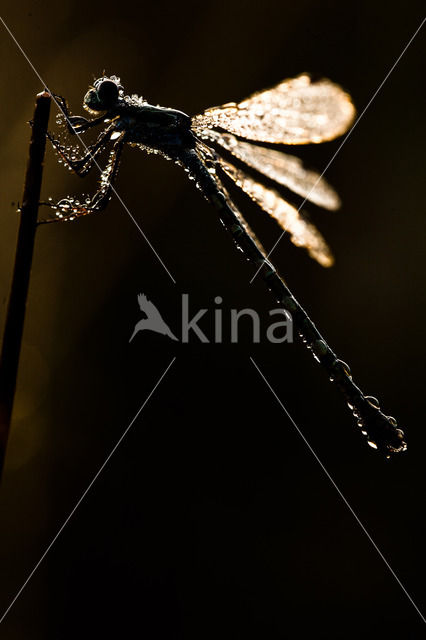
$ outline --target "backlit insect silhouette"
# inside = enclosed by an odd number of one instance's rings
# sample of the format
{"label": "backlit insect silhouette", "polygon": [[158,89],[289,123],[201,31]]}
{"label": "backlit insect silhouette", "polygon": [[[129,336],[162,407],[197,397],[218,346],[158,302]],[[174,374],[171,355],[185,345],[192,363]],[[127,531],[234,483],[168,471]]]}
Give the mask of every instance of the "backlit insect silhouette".
{"label": "backlit insect silhouette", "polygon": [[70,220],[104,209],[111,197],[122,151],[126,142],[150,153],[158,153],[182,166],[189,174],[206,199],[216,208],[222,222],[246,257],[258,270],[278,302],[291,316],[300,338],[342,392],[369,444],[387,455],[405,450],[404,433],[397,427],[395,419],[382,413],[375,398],[365,395],[354,383],[348,366],[338,359],[270,262],[260,243],[229,196],[222,182],[222,176],[227,175],[263,209],[272,216],[287,233],[294,244],[306,248],[311,256],[324,266],[332,265],[333,260],[330,250],[318,230],[301,216],[298,210],[273,189],[268,188],[223,158],[217,146],[267,178],[291,190],[303,198],[328,209],[339,208],[339,198],[333,189],[316,173],[305,168],[299,159],[281,151],[251,143],[292,144],[318,143],[332,139],[344,133],[352,123],[355,113],[350,97],[337,85],[326,79],[315,81],[304,74],[292,79],[286,80],[270,89],[254,94],[239,104],[232,103],[206,110],[203,114],[190,117],[181,111],[152,105],[138,95],[126,96],[117,76],[99,78],[84,96],[84,108],[96,117],[92,120],[70,115],[64,98],[55,95],[70,133],[79,135],[98,125],[104,126],[96,142],[81,155],[48,133],[49,138],[64,162],[78,175],[84,177],[96,163],[96,159],[105,147],[112,143],[108,166],[102,171],[99,190],[83,204],[74,198],[68,197],[56,203],[48,202],[61,220]]}

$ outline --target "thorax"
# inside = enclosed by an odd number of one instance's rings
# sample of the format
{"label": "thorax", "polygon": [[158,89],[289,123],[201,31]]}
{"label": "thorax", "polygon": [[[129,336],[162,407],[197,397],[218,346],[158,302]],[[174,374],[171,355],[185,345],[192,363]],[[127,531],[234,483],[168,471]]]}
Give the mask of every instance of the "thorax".
{"label": "thorax", "polygon": [[146,103],[139,105],[125,103],[117,109],[116,131],[125,131],[124,142],[139,143],[158,149],[169,149],[173,147],[193,147],[195,139],[191,129],[191,118],[181,111],[152,105]]}

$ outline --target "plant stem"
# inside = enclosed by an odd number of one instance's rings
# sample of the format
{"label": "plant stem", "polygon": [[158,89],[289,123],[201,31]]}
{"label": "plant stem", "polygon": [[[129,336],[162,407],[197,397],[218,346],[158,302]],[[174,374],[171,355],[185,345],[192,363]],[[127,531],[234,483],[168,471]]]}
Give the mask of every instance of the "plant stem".
{"label": "plant stem", "polygon": [[41,186],[46,137],[51,101],[50,94],[44,91],[37,95],[32,128],[32,132],[29,149],[29,156],[25,179],[12,283],[6,318],[0,361],[0,478],[3,470],[6,449],[10,428],[24,324],[27,298],[34,246]]}

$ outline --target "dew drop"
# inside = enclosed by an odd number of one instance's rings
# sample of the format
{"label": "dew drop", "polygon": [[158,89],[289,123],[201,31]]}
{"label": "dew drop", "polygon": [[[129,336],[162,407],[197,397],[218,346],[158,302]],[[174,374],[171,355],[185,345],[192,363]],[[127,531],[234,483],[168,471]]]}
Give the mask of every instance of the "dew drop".
{"label": "dew drop", "polygon": [[[298,335],[301,340],[303,344],[307,344],[307,339],[304,334],[300,331],[298,331]],[[265,261],[262,261],[262,265],[263,263]]]}
{"label": "dew drop", "polygon": [[341,360],[336,360],[336,364],[340,366],[343,370],[345,374],[346,375],[350,378],[352,378],[351,372],[350,368],[348,364]]}
{"label": "dew drop", "polygon": [[373,408],[377,409],[381,408],[380,407],[378,399],[372,396],[365,396],[365,398],[367,401]]}
{"label": "dew drop", "polygon": [[293,297],[291,296],[284,296],[282,299],[282,303],[285,308],[291,312],[293,312],[297,310],[297,305]]}
{"label": "dew drop", "polygon": [[326,343],[322,340],[316,340],[312,343],[312,347],[316,355],[321,356],[325,355],[328,351]]}

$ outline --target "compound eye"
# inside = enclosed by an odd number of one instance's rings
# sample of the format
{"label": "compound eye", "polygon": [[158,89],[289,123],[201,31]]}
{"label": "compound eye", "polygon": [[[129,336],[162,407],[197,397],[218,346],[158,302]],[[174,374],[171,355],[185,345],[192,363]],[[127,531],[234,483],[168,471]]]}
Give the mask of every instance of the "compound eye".
{"label": "compound eye", "polygon": [[119,93],[119,89],[117,85],[114,81],[108,79],[106,80],[102,80],[96,88],[97,90],[98,99],[100,104],[107,108],[113,105],[117,101]]}

